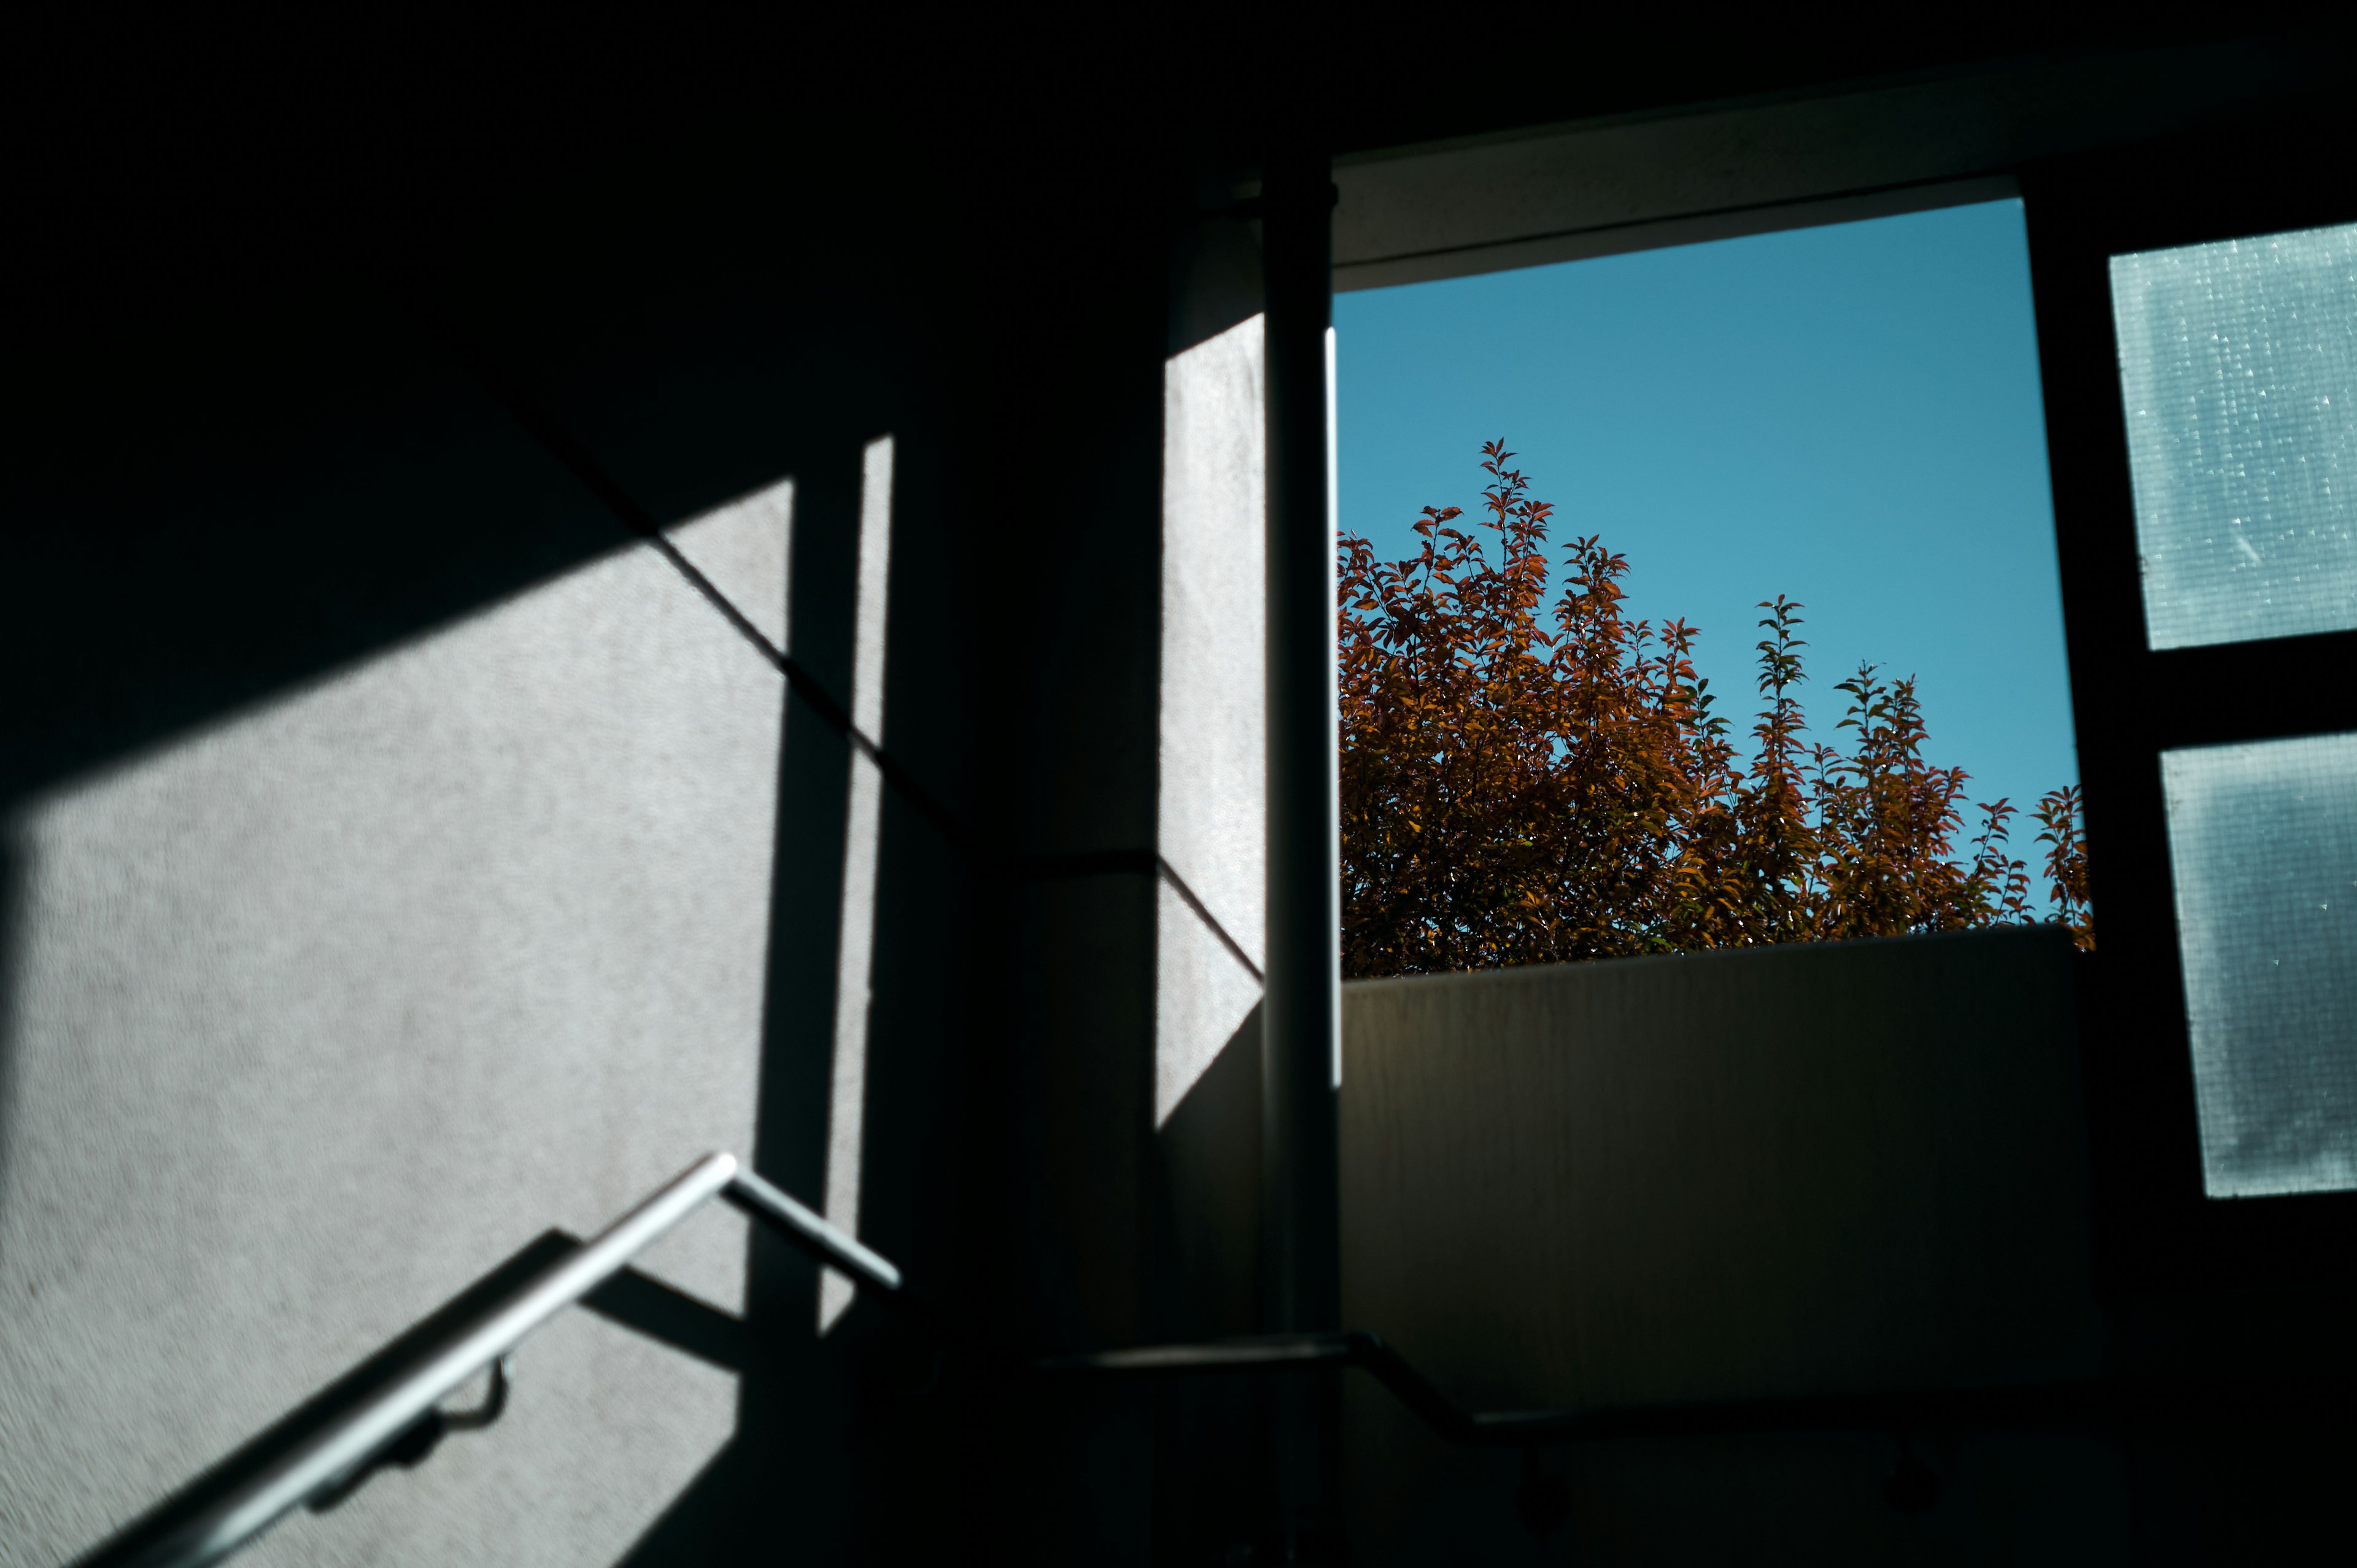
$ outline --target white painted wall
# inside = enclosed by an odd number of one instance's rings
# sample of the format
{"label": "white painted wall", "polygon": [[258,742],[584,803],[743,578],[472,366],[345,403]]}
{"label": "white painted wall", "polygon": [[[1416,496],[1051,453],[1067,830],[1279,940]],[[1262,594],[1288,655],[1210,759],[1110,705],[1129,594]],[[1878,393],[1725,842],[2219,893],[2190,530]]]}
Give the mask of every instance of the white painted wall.
{"label": "white painted wall", "polygon": [[[553,1224],[587,1234],[704,1151],[748,1147],[759,1058],[783,688],[778,671],[650,546],[636,545],[265,705],[49,792],[5,824],[21,869],[0,1047],[0,1563],[58,1563],[91,1547]],[[256,1564],[576,1564],[614,1562],[730,1436],[734,1378],[577,1311],[522,1347],[511,1411],[491,1435],[453,1439],[421,1470],[383,1475],[334,1515],[294,1515],[250,1555]],[[686,547],[765,628],[783,632],[784,511],[757,497],[743,515],[686,532]],[[743,1222],[716,1208],[657,1246],[640,1266],[726,1311],[742,1305]]]}
{"label": "white painted wall", "polygon": [[[1265,419],[1264,322],[1257,314],[1166,361],[1157,851],[1254,966],[1264,962],[1265,935]],[[1157,889],[1156,1124],[1164,1122],[1260,999],[1260,982],[1173,887]]]}

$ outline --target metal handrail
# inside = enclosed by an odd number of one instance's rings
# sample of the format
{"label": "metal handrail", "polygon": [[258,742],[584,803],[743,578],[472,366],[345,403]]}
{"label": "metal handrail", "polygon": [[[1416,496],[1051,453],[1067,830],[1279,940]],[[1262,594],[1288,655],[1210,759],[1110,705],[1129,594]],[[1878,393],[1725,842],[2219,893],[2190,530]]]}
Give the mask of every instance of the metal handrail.
{"label": "metal handrail", "polygon": [[1377,1334],[1358,1330],[1255,1336],[1053,1356],[1034,1363],[1044,1373],[1155,1374],[1353,1367],[1365,1370],[1443,1437],[1455,1442],[1519,1444],[1550,1441],[1571,1434],[1581,1418],[1577,1412],[1556,1410],[1469,1412],[1461,1409]]}
{"label": "metal handrail", "polygon": [[[489,1424],[505,1402],[505,1359],[535,1328],[620,1274],[638,1254],[716,1196],[777,1232],[801,1251],[910,1313],[939,1337],[1014,1371],[1019,1364],[975,1342],[965,1326],[933,1311],[906,1290],[899,1267],[722,1152],[705,1155],[590,1240],[571,1247],[415,1349],[380,1386],[182,1520],[166,1523],[170,1503],[83,1561],[85,1568],[201,1568],[234,1553],[297,1507],[329,1508],[355,1490],[379,1465],[418,1461],[446,1430]],[[2030,1385],[1615,1409],[1472,1412],[1460,1407],[1374,1333],[1347,1331],[1251,1337],[1050,1356],[1028,1363],[1045,1374],[1178,1374],[1358,1368],[1368,1372],[1444,1439],[1522,1447],[1605,1438],[1817,1427],[1883,1427],[1900,1433],[1928,1422],[2184,1412],[2201,1380],[2077,1380]],[[2201,1387],[2200,1392],[2271,1409],[2318,1393],[2306,1386]],[[439,1403],[485,1368],[493,1372],[492,1391],[477,1412],[443,1412]],[[1534,1469],[1525,1477],[1525,1518],[1553,1517],[1557,1501],[1533,1500],[1544,1487]]]}
{"label": "metal handrail", "polygon": [[2115,1373],[2025,1382],[1572,1409],[1470,1411],[1461,1408],[1379,1336],[1363,1330],[1241,1337],[1050,1356],[1032,1364],[1041,1373],[1160,1375],[1354,1368],[1365,1370],[1441,1437],[1458,1443],[1520,1446],[1629,1438],[1796,1430],[1878,1429],[1899,1433],[1927,1425],[1995,1422],[2070,1420],[2181,1420],[2196,1414],[2255,1412],[2276,1418],[2303,1410],[2337,1418],[2357,1386],[2348,1373],[2255,1379],[2187,1373],[2136,1376]]}
{"label": "metal handrail", "polygon": [[238,1551],[298,1506],[339,1499],[423,1423],[434,1421],[438,1403],[487,1367],[500,1380],[503,1359],[533,1330],[620,1273],[638,1254],[716,1196],[778,1231],[802,1251],[869,1287],[890,1295],[902,1290],[902,1273],[892,1263],[722,1152],[705,1155],[590,1240],[538,1269],[491,1303],[425,1346],[382,1386],[158,1538],[117,1559],[102,1552],[101,1559],[125,1568],[201,1568]]}

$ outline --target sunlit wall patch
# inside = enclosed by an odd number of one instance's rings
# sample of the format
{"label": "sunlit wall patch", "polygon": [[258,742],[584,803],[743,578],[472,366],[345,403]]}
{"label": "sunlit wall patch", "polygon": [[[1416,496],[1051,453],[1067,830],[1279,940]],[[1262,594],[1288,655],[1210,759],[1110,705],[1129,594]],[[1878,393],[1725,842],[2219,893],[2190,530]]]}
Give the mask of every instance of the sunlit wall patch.
{"label": "sunlit wall patch", "polygon": [[2148,640],[2159,650],[2357,628],[2357,224],[2113,256],[2110,268]]}
{"label": "sunlit wall patch", "polygon": [[1192,897],[1164,881],[1157,904],[1156,1122],[1164,1122],[1258,1003],[1265,937],[1265,425],[1264,322],[1257,315],[1166,361],[1157,847],[1163,863]]}
{"label": "sunlit wall patch", "polygon": [[[519,1218],[586,1232],[702,1150],[748,1147],[759,1099],[783,707],[777,671],[654,547],[633,543],[12,804],[0,817],[0,893],[13,893],[0,960],[0,1563],[78,1561],[104,1520],[132,1518],[190,1469],[242,1443],[286,1394],[254,1374],[257,1356],[309,1379],[396,1335],[517,1244]],[[734,1373],[661,1353],[615,1358],[596,1334],[547,1334],[523,1352],[547,1424],[518,1446],[541,1509],[462,1502],[469,1551],[487,1562],[619,1560],[727,1444],[738,1423]],[[743,1310],[747,1261],[741,1231],[686,1226],[639,1259],[639,1268],[724,1312]],[[363,1501],[389,1539],[431,1542],[477,1478]],[[581,1442],[549,1434],[597,1418],[629,1421],[627,1442]],[[782,548],[775,575],[737,574],[727,591],[782,604]],[[322,493],[323,517],[350,499]]]}
{"label": "sunlit wall patch", "polygon": [[2169,751],[2161,758],[2189,1026],[2197,1087],[2205,1187],[2212,1198],[2357,1188],[2357,735],[2335,735]]}
{"label": "sunlit wall patch", "polygon": [[[851,1234],[857,1233],[872,973],[881,780],[876,760],[856,745],[851,750],[846,831],[841,910],[824,1209],[828,1220]],[[866,444],[863,456],[851,708],[856,730],[880,747],[884,734],[884,683],[894,442],[888,435]],[[823,1274],[818,1314],[819,1333],[827,1332],[854,1301],[856,1288],[848,1278],[830,1269]]]}

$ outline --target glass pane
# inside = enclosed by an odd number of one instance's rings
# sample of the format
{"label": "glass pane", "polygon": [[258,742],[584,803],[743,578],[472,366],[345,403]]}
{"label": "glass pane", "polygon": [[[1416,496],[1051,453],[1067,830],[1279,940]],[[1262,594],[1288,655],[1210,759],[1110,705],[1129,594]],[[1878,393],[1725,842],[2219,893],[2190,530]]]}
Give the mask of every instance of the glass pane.
{"label": "glass pane", "polygon": [[2171,751],[2161,757],[2207,1192],[2219,1197],[2357,1188],[2357,734]]}
{"label": "glass pane", "polygon": [[2149,646],[2158,650],[2357,628],[2357,532],[2351,494],[2357,484],[2357,224],[2118,256],[2110,261]]}

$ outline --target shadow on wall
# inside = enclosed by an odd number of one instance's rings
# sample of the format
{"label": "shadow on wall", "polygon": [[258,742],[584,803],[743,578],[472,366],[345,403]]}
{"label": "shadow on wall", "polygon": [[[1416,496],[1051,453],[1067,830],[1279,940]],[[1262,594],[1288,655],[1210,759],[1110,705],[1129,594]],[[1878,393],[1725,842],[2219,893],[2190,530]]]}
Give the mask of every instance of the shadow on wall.
{"label": "shadow on wall", "polygon": [[[1176,1342],[1258,1332],[1261,1012],[1255,1004],[1157,1132],[1157,1187],[1154,1339]],[[1157,1386],[1155,1532],[1158,1560],[1185,1563],[1228,1561],[1221,1553],[1250,1551],[1261,1519],[1268,1465],[1257,1448],[1265,1431],[1265,1380],[1255,1376],[1168,1380]]]}
{"label": "shadow on wall", "polygon": [[[27,865],[14,950],[8,1185],[0,1206],[0,1281],[12,1322],[1,1423],[11,1555],[64,1557],[217,1458],[513,1247],[519,1220],[593,1230],[701,1150],[748,1147],[752,1130],[783,681],[667,562],[642,547],[594,563],[309,689],[23,805],[14,824]],[[633,1537],[735,1427],[734,1377],[572,1317],[526,1345],[518,1371],[532,1391],[488,1444],[400,1487],[372,1488],[337,1519],[281,1527],[317,1552],[352,1529],[404,1541],[419,1561],[457,1561],[519,1549],[488,1516],[601,1555]],[[644,1266],[733,1313],[742,1294],[742,1243],[728,1222],[686,1228],[650,1251]],[[524,1521],[497,1498],[561,1476],[562,1519]]]}
{"label": "shadow on wall", "polygon": [[[632,1566],[701,1562],[746,1553],[774,1535],[778,1498],[791,1488],[809,1505],[797,1543],[822,1558],[850,1551],[852,1518],[845,1509],[822,1506],[852,1484],[850,1447],[806,1412],[838,1408],[854,1394],[848,1357],[830,1353],[813,1333],[821,1275],[807,1259],[758,1227],[748,1231],[743,1332],[748,1356],[742,1364],[734,1434],[619,1560]],[[844,879],[850,820],[850,748],[818,712],[791,692],[785,692],[761,1002],[761,1067],[752,1099],[751,1164],[770,1180],[811,1200],[826,1191]],[[847,667],[856,629],[843,580],[853,562],[825,560],[829,546],[856,535],[862,480],[855,447],[807,467],[794,485],[798,566],[787,584],[792,603],[777,641],[803,659]],[[871,1326],[855,1316],[844,1338],[857,1343]]]}
{"label": "shadow on wall", "polygon": [[[423,1348],[444,1338],[535,1273],[578,1247],[581,1239],[554,1229],[544,1232],[241,1447],[82,1562],[81,1568],[126,1563],[244,1484],[330,1422],[375,1393]],[[609,1321],[733,1374],[745,1369],[749,1349],[742,1322],[635,1269],[626,1269],[583,1300],[583,1306]],[[374,1467],[340,1484],[334,1497],[313,1506],[317,1513],[342,1509],[364,1487],[395,1466],[412,1468],[435,1455],[458,1425],[413,1446],[399,1445]],[[507,1398],[504,1393],[473,1402],[490,1427],[497,1425]]]}
{"label": "shadow on wall", "polygon": [[[14,1015],[21,904],[24,894],[24,851],[11,821],[0,816],[0,1203],[5,1203],[9,1183],[10,1129],[14,1113],[14,1032],[9,1024]],[[0,1255],[0,1269],[5,1268],[5,1255]]]}
{"label": "shadow on wall", "polygon": [[[165,341],[116,380],[68,374],[11,474],[10,736],[0,770],[0,1300],[11,1327],[0,1360],[0,1559],[60,1562],[107,1536],[313,1394],[551,1219],[588,1230],[704,1149],[751,1150],[761,1052],[772,903],[808,902],[772,878],[786,685],[775,666],[668,560],[633,537],[490,396],[368,301],[319,295],[241,326],[236,341]],[[458,1445],[402,1485],[366,1487],[331,1520],[290,1520],[280,1548],[317,1559],[390,1541],[421,1563],[514,1561],[522,1529],[543,1549],[609,1561],[661,1513],[737,1426],[737,1369],[711,1352],[744,1294],[744,1243],[718,1219],[671,1237],[644,1261],[674,1313],[565,1316],[525,1346],[498,1441]],[[762,631],[783,618],[783,524],[688,546]],[[519,1511],[556,1477],[564,1505]],[[841,739],[809,725],[841,775]]]}

